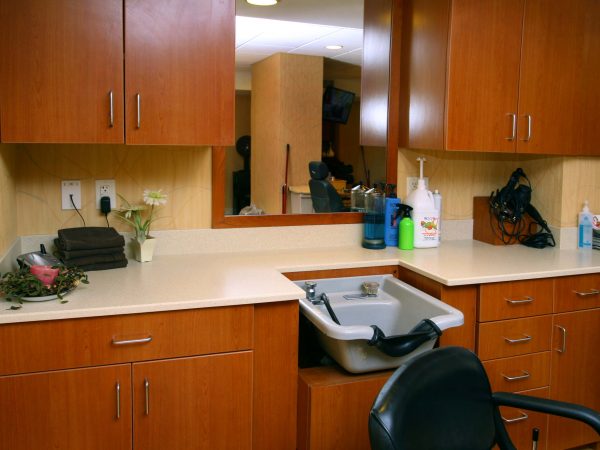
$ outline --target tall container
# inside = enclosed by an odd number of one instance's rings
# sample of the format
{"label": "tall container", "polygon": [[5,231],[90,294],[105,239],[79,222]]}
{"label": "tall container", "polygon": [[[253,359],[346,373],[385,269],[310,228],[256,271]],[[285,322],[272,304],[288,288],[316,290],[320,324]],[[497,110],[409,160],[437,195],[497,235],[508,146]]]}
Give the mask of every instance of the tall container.
{"label": "tall container", "polygon": [[588,204],[588,200],[584,200],[584,205],[581,211],[578,216],[578,248],[585,249],[592,249],[593,230],[592,226],[593,222],[593,216],[590,211]]}
{"label": "tall container", "polygon": [[374,188],[366,192],[365,199],[365,204],[366,210],[364,216],[364,230],[362,246],[368,249],[382,249],[386,247],[385,240],[385,194]]}
{"label": "tall container", "polygon": [[417,189],[411,192],[406,199],[405,203],[413,208],[412,215],[414,226],[414,248],[426,248],[437,247],[439,243],[438,227],[439,223],[439,210],[435,208],[435,204],[433,195],[430,191],[426,189],[423,174],[423,167],[424,157],[420,157],[416,159],[420,162],[420,176],[418,182]]}

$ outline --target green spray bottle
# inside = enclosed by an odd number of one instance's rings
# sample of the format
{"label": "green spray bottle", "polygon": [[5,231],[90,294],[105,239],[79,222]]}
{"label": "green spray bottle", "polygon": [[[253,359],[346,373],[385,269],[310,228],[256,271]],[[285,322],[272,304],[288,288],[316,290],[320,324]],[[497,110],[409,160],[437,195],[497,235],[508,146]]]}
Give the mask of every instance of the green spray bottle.
{"label": "green spray bottle", "polygon": [[401,204],[398,207],[402,218],[399,224],[399,243],[398,248],[404,250],[413,250],[414,234],[414,225],[413,221],[410,216],[410,212],[411,212],[413,208],[407,205]]}

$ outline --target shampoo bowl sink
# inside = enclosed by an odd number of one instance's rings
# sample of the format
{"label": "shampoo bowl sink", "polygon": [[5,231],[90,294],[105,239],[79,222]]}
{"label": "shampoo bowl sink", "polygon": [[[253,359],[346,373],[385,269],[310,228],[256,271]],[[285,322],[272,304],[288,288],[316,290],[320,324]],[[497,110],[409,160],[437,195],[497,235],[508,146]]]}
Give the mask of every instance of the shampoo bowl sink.
{"label": "shampoo bowl sink", "polygon": [[[360,373],[397,367],[409,359],[433,347],[438,336],[446,329],[462,325],[464,320],[463,315],[460,311],[389,275],[378,276],[356,277],[317,280],[315,300],[304,298],[300,300],[301,313],[316,327],[319,340],[324,350],[345,369],[353,373]],[[343,296],[358,297],[361,293],[361,287],[364,282],[379,282],[379,293],[375,296],[347,299]],[[335,323],[325,304],[318,301],[324,292],[330,305],[340,324]],[[305,281],[296,281],[298,287],[305,288]]]}

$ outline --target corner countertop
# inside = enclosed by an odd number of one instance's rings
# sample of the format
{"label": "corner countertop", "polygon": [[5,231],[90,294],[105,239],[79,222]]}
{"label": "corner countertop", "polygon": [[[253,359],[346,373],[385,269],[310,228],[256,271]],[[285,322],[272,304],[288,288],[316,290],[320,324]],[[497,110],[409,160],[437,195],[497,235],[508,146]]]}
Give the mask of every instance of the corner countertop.
{"label": "corner countertop", "polygon": [[0,301],[0,324],[163,311],[293,300],[303,297],[304,292],[281,273],[316,270],[393,265],[397,264],[448,286],[574,275],[600,272],[600,251],[563,250],[550,248],[539,250],[518,245],[498,247],[475,241],[443,241],[439,248],[402,251],[392,247],[382,250],[367,250],[358,246],[282,251],[156,256],[153,262],[141,264],[131,260],[128,268],[89,272],[90,285],[81,285],[65,298],[68,302],[26,302],[21,310],[9,310],[11,303]]}

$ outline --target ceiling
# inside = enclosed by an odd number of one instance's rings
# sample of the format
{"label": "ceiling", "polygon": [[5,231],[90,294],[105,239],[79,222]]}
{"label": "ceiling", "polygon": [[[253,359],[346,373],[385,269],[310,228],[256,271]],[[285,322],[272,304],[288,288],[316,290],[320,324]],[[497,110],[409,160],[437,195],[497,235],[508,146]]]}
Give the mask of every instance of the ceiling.
{"label": "ceiling", "polygon": [[[270,7],[260,7],[247,4],[245,0],[236,0],[236,68],[242,70],[248,68],[253,64],[275,53],[282,52],[321,56],[356,65],[362,65],[362,40],[363,0],[282,0],[278,5]],[[326,45],[341,45],[342,49],[336,50],[326,49]]]}

